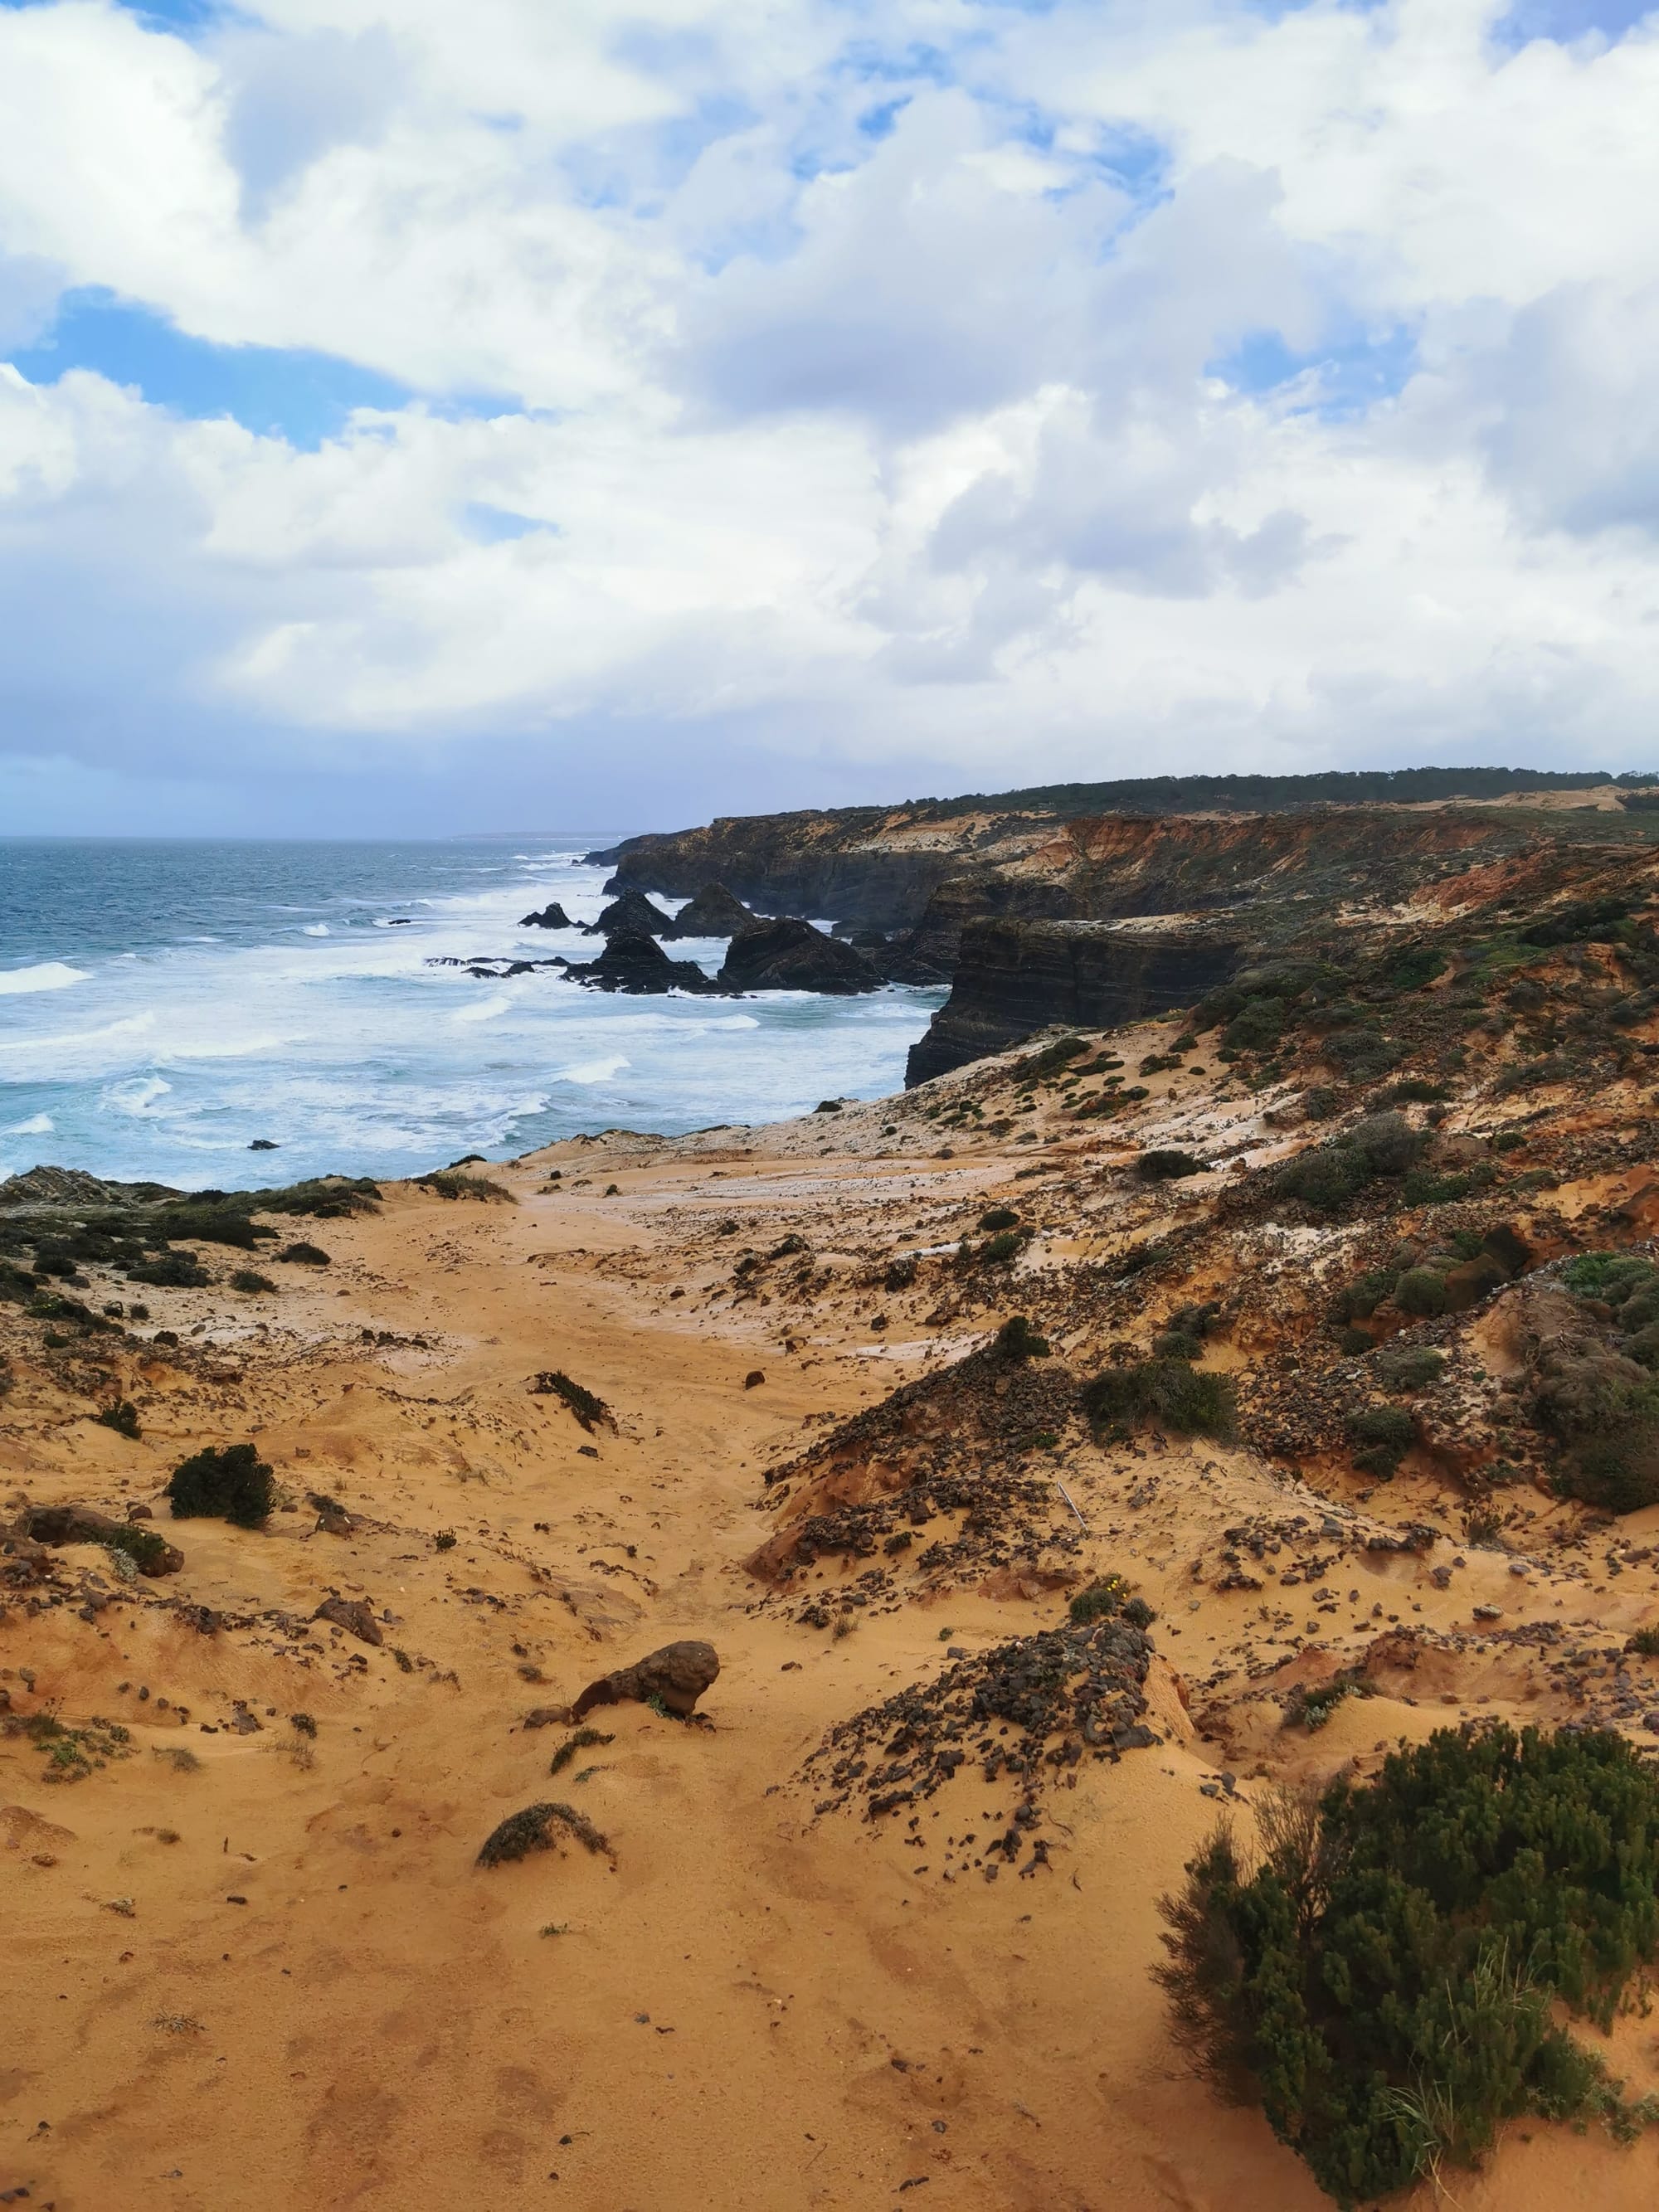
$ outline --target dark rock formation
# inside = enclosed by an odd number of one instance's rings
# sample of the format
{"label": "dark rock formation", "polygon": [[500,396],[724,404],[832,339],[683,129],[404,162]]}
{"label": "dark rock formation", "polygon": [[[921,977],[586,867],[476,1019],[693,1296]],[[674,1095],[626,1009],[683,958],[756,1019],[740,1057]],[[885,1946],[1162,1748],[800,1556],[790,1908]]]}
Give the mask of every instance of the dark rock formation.
{"label": "dark rock formation", "polygon": [[521,918],[519,927],[522,928],[568,929],[574,926],[560,903],[552,901],[541,910],[532,912]]}
{"label": "dark rock formation", "polygon": [[643,1702],[656,1697],[672,1712],[688,1717],[720,1673],[720,1659],[711,1644],[689,1639],[665,1646],[631,1666],[613,1672],[588,1685],[571,1707],[571,1720],[577,1723],[596,1705],[631,1700]]}
{"label": "dark rock formation", "polygon": [[585,926],[585,933],[611,936],[623,934],[654,937],[672,936],[675,933],[674,921],[640,891],[629,889],[603,909],[595,924]]}
{"label": "dark rock formation", "polygon": [[1193,1004],[1231,975],[1241,951],[1237,939],[1201,929],[1136,927],[1077,921],[990,921],[973,922],[964,933],[957,976],[950,998],[909,1054],[906,1081],[911,1086],[984,1055],[1004,1050],[1024,1037],[1053,1024],[1091,1028],[1114,1027],[1167,1007]]}
{"label": "dark rock formation", "polygon": [[361,1641],[374,1647],[382,1646],[384,1642],[382,1632],[370,1606],[362,1600],[349,1600],[335,1595],[319,1606],[312,1618],[337,1626]]}
{"label": "dark rock formation", "polygon": [[17,1533],[35,1543],[52,1547],[76,1542],[96,1543],[126,1553],[144,1576],[155,1577],[178,1571],[185,1564],[183,1553],[156,1534],[85,1506],[70,1504],[27,1509],[18,1525]]}
{"label": "dark rock formation", "polygon": [[848,996],[880,988],[883,977],[865,955],[797,917],[771,920],[754,919],[732,939],[718,981],[725,988],[746,990],[800,990]]}
{"label": "dark rock formation", "polygon": [[722,884],[716,881],[704,884],[673,919],[672,933],[679,938],[730,938],[753,919],[749,908]]}
{"label": "dark rock formation", "polygon": [[659,994],[676,989],[709,994],[719,988],[694,962],[672,962],[651,936],[641,933],[619,933],[610,938],[604,953],[591,963],[569,964],[566,973],[572,979],[599,989],[631,994]]}

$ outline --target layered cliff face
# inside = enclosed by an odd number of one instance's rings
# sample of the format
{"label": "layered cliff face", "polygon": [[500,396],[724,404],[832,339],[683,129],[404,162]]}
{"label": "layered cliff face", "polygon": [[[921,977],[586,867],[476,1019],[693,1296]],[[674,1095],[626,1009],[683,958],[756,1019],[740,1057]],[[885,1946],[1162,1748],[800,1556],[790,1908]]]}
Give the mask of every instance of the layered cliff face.
{"label": "layered cliff face", "polygon": [[1115,1027],[1172,1007],[1192,1005],[1231,977],[1242,951],[1236,935],[1192,927],[1161,928],[1070,921],[981,920],[964,931],[957,979],[950,999],[909,1054],[905,1081],[911,1087],[976,1059],[1001,1051],[1034,1030],[1054,1024],[1094,1029]]}
{"label": "layered cliff face", "polygon": [[[1563,836],[1640,834],[1634,811],[1652,797],[1626,780],[1498,769],[1431,769],[1367,774],[1129,779],[899,805],[720,818],[695,830],[633,837],[588,858],[615,869],[610,888],[690,896],[713,877],[759,908],[895,931],[921,924],[935,889],[963,878],[983,882],[1010,867],[1060,875],[1121,867],[1143,882],[1139,906],[1093,904],[1086,884],[1070,910],[1082,915],[1172,910],[1235,896],[1252,875],[1252,842],[1273,824],[1255,872],[1295,862],[1310,831],[1349,819],[1395,825],[1403,849],[1411,849],[1427,810],[1516,810],[1519,816],[1474,836],[1522,837],[1544,827]],[[1196,896],[1155,890],[1164,831],[1176,822],[1204,827],[1179,873]],[[1362,847],[1376,830],[1353,832]],[[999,911],[994,899],[975,910]]]}
{"label": "layered cliff face", "polygon": [[667,896],[689,896],[715,878],[745,902],[765,914],[804,915],[886,930],[908,929],[919,921],[935,888],[953,877],[990,871],[1032,853],[1054,836],[1053,818],[967,814],[944,824],[918,820],[910,810],[855,809],[749,817],[721,817],[699,829],[667,835],[642,836],[589,858],[615,866],[608,890],[654,890]]}

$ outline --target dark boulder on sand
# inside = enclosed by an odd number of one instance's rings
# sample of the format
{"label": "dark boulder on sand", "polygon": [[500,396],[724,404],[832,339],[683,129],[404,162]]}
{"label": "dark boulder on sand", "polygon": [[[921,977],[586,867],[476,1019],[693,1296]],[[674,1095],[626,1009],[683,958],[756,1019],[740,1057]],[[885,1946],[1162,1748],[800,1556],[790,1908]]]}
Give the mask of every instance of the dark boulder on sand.
{"label": "dark boulder on sand", "polygon": [[641,892],[629,890],[603,909],[595,923],[586,926],[586,933],[611,937],[623,933],[654,937],[672,936],[676,933],[672,918],[657,907]]}
{"label": "dark boulder on sand", "polygon": [[574,927],[561,904],[551,901],[541,911],[533,911],[521,918],[519,927],[522,928],[568,929]]}
{"label": "dark boulder on sand", "polygon": [[673,934],[682,938],[730,938],[755,919],[750,909],[721,883],[711,882],[703,885],[672,920]]}
{"label": "dark boulder on sand", "polygon": [[720,1662],[714,1646],[702,1640],[685,1640],[665,1646],[628,1668],[618,1669],[587,1686],[571,1707],[571,1721],[579,1722],[596,1705],[626,1701],[648,1702],[654,1698],[674,1714],[689,1718],[701,1697],[719,1676]]}
{"label": "dark boulder on sand", "polygon": [[848,996],[879,988],[884,978],[866,955],[798,918],[755,919],[733,935],[718,980],[725,988],[745,990],[798,990]]}
{"label": "dark boulder on sand", "polygon": [[610,938],[604,953],[592,962],[568,965],[567,976],[592,988],[632,994],[659,994],[678,989],[696,993],[713,993],[719,988],[695,963],[672,961],[651,936],[642,933],[619,933]]}

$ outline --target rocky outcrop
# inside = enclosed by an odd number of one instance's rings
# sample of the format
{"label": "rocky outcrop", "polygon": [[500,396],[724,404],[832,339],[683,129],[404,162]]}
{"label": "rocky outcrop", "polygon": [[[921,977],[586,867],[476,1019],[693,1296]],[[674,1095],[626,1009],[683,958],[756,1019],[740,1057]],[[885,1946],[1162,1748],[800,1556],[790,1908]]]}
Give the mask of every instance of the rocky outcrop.
{"label": "rocky outcrop", "polygon": [[560,903],[551,902],[540,910],[532,912],[521,918],[519,927],[522,928],[567,929],[575,927]]}
{"label": "rocky outcrop", "polygon": [[694,962],[673,962],[651,936],[641,933],[620,933],[609,938],[605,952],[591,963],[572,963],[565,969],[568,977],[591,988],[633,994],[659,994],[677,990],[707,994],[719,988]]}
{"label": "rocky outcrop", "polygon": [[796,917],[773,920],[754,920],[733,936],[718,980],[724,988],[744,990],[796,990],[847,996],[881,988],[882,976],[864,954]]}
{"label": "rocky outcrop", "polygon": [[1076,921],[987,921],[971,923],[964,933],[952,994],[908,1056],[906,1081],[910,1087],[983,1055],[1000,1052],[1038,1030],[1055,1024],[1094,1029],[1115,1027],[1158,1010],[1194,1003],[1231,975],[1241,954],[1237,938],[1200,928],[1134,927]]}
{"label": "rocky outcrop", "polygon": [[613,936],[623,933],[653,937],[672,936],[676,933],[672,918],[657,907],[640,891],[629,890],[605,907],[593,924],[585,926],[585,933]]}
{"label": "rocky outcrop", "polygon": [[721,883],[715,881],[704,884],[672,920],[672,934],[680,938],[730,938],[754,919],[749,908]]}
{"label": "rocky outcrop", "polygon": [[628,1701],[647,1702],[654,1698],[678,1717],[690,1717],[701,1697],[718,1677],[720,1664],[714,1646],[702,1640],[686,1640],[670,1644],[627,1668],[618,1669],[588,1685],[571,1707],[571,1720],[579,1722],[597,1705]]}

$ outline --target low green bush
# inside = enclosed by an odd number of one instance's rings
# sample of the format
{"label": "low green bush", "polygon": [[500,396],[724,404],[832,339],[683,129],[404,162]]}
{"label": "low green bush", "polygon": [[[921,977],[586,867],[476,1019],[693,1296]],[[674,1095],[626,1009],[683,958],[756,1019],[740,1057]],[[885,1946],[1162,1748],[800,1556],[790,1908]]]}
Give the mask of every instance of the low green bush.
{"label": "low green bush", "polygon": [[1373,1782],[1336,1781],[1317,1800],[1278,1796],[1258,1808],[1259,1849],[1248,1856],[1224,1823],[1188,1865],[1183,1889],[1162,1901],[1167,1960],[1156,1972],[1170,2001],[1174,2032],[1207,2080],[1233,2098],[1256,2104],[1329,2195],[1345,2208],[1401,2191],[1447,2164],[1475,2164],[1506,2122],[1525,2114],[1565,2119],[1596,2112],[1639,2124],[1642,2108],[1620,2107],[1600,2063],[1553,2017],[1556,2006],[1607,2027],[1626,1989],[1659,1952],[1659,1782],[1618,1735],[1589,1731],[1552,1735],[1497,1727],[1436,1734],[1425,1744],[1391,1754]]}
{"label": "low green bush", "polygon": [[1223,1440],[1233,1434],[1236,1420],[1236,1399],[1233,1383],[1225,1375],[1194,1368],[1182,1359],[1157,1358],[1108,1368],[1084,1388],[1079,1402],[1093,1429],[1103,1434],[1123,1436],[1153,1420],[1177,1432],[1207,1435]]}
{"label": "low green bush", "polygon": [[1278,1194],[1299,1200],[1320,1211],[1335,1211],[1378,1180],[1403,1177],[1420,1159],[1430,1141],[1426,1133],[1414,1131],[1399,1113],[1387,1112],[1368,1116],[1343,1134],[1304,1152],[1272,1171],[1272,1188]]}
{"label": "low green bush", "polygon": [[1018,1364],[1034,1358],[1048,1358],[1050,1354],[1049,1340],[1036,1329],[1027,1316],[1017,1314],[1003,1322],[994,1340],[994,1349],[1003,1358]]}
{"label": "low green bush", "polygon": [[1136,1172],[1139,1181],[1153,1182],[1182,1179],[1205,1171],[1205,1162],[1185,1151],[1171,1148],[1159,1148],[1143,1152],[1136,1161]]}
{"label": "low green bush", "polygon": [[1533,1393],[1535,1416],[1560,1448],[1553,1480],[1560,1494],[1620,1515],[1659,1502],[1659,1376],[1619,1352],[1558,1353],[1549,1359]]}
{"label": "low green bush", "polygon": [[1007,1229],[989,1237],[974,1255],[985,1264],[1003,1264],[1015,1258],[1029,1238],[1030,1231],[1019,1229]]}
{"label": "low green bush", "polygon": [[243,1443],[223,1447],[207,1447],[176,1467],[165,1491],[174,1518],[216,1517],[250,1529],[262,1525],[274,1509],[276,1496],[272,1468],[259,1460],[253,1444]]}
{"label": "low green bush", "polygon": [[131,1400],[123,1398],[105,1407],[94,1417],[98,1423],[131,1440],[139,1440],[142,1433],[137,1409]]}
{"label": "low green bush", "polygon": [[415,1178],[417,1184],[449,1200],[465,1200],[518,1203],[514,1195],[505,1185],[489,1178],[454,1170],[441,1170]]}
{"label": "low green bush", "polygon": [[1398,1278],[1393,1293],[1395,1303],[1405,1312],[1417,1318],[1436,1317],[1447,1312],[1449,1302],[1445,1275],[1427,1266],[1411,1268]]}
{"label": "low green bush", "polygon": [[989,1209],[981,1215],[977,1226],[983,1232],[994,1232],[1012,1229],[1019,1225],[1019,1217],[1013,1209],[1000,1206]]}
{"label": "low green bush", "polygon": [[1428,1347],[1401,1347],[1380,1350],[1372,1361],[1379,1380],[1389,1390],[1415,1391],[1437,1380],[1446,1364],[1444,1354]]}

